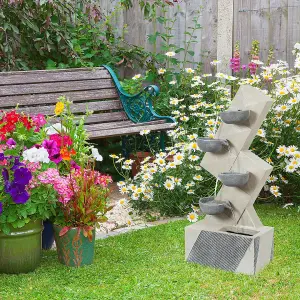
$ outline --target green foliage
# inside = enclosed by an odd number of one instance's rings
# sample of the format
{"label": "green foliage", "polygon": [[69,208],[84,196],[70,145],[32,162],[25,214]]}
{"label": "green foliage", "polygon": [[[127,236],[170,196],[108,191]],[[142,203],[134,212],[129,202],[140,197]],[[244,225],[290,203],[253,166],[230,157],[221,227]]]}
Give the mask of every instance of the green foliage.
{"label": "green foliage", "polygon": [[295,300],[299,299],[300,289],[299,281],[300,271],[299,260],[300,238],[299,231],[300,221],[298,213],[293,209],[284,210],[272,205],[256,205],[256,209],[264,224],[275,227],[275,243],[274,260],[256,276],[237,274],[186,262],[184,258],[184,228],[188,225],[188,221],[180,221],[136,231],[131,233],[96,241],[94,264],[83,268],[71,268],[63,266],[58,262],[56,251],[44,251],[41,266],[35,271],[28,274],[10,275],[0,274],[1,283],[0,296],[1,300],[19,300],[23,299],[46,300],[76,299],[80,300],[113,299],[139,299],[148,300],[159,299],[163,300],[188,299],[277,299]]}
{"label": "green foliage", "polygon": [[11,227],[16,228],[22,228],[26,224],[32,220],[42,220],[51,219],[55,216],[56,212],[55,212],[58,195],[51,185],[41,185],[31,189],[30,193],[30,197],[28,201],[24,204],[18,204],[14,203],[8,194],[4,193],[3,188],[3,181],[1,181],[1,195],[2,200],[5,204],[5,208],[0,216],[0,233],[1,231],[5,234],[9,233]]}
{"label": "green foliage", "polygon": [[115,34],[115,30],[110,23],[111,18],[122,9],[121,5],[117,6],[111,16],[104,16],[98,7],[89,0],[82,1],[76,6],[71,3],[63,1],[37,1],[33,0],[23,1],[0,1],[0,24],[4,24],[0,28],[0,71],[18,70],[66,68],[75,67],[92,67],[104,64],[126,64],[131,65],[135,59],[139,64],[145,59],[142,49],[134,46],[130,48],[123,44],[123,39]]}

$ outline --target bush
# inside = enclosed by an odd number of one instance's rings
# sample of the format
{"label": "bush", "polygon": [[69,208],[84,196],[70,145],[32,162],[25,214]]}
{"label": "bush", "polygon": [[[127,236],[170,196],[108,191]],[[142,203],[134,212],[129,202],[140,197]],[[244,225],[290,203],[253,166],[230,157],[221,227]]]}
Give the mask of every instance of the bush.
{"label": "bush", "polygon": [[77,6],[68,1],[48,0],[30,0],[26,1],[18,0],[5,0],[0,2],[0,24],[4,24],[0,28],[0,71],[19,70],[65,68],[80,67],[84,66],[89,67],[98,66],[102,64],[121,65],[132,64],[133,59],[140,63],[145,60],[146,53],[141,48],[133,46],[129,47],[123,43],[123,38],[116,35],[113,27],[110,22],[111,18],[124,9],[118,4],[110,16],[104,16],[97,5],[88,0],[80,1]]}

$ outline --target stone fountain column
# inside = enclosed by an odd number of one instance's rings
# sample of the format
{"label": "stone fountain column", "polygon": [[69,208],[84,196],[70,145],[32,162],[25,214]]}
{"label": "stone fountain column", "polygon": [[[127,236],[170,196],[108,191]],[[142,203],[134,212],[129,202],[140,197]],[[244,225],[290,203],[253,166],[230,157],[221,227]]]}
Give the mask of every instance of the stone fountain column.
{"label": "stone fountain column", "polygon": [[200,149],[207,151],[201,163],[202,167],[221,180],[223,185],[216,197],[200,199],[200,207],[207,215],[205,219],[187,227],[185,231],[185,248],[187,261],[244,274],[255,274],[272,260],[274,243],[274,228],[263,226],[253,207],[254,203],[272,170],[270,165],[248,150],[272,104],[273,100],[262,92],[250,86],[241,86],[232,103],[229,111],[220,114],[222,122],[214,140],[198,139]]}

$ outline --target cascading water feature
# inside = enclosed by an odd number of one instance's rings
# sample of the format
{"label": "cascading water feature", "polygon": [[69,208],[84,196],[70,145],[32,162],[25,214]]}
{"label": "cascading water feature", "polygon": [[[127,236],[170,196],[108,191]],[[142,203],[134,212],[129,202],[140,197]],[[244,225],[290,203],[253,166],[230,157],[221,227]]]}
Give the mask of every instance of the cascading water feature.
{"label": "cascading water feature", "polygon": [[198,142],[200,149],[206,153],[200,165],[221,181],[223,185],[216,197],[208,197],[200,199],[200,209],[207,215],[205,219],[187,227],[185,231],[185,240],[186,260],[188,261],[245,274],[255,274],[272,260],[274,243],[274,228],[263,226],[253,207],[254,203],[272,170],[271,166],[248,150],[257,132],[265,118],[273,102],[271,98],[260,91],[250,86],[241,86],[233,101],[229,111],[220,114],[222,122],[214,140],[210,140],[206,138],[200,138]]}

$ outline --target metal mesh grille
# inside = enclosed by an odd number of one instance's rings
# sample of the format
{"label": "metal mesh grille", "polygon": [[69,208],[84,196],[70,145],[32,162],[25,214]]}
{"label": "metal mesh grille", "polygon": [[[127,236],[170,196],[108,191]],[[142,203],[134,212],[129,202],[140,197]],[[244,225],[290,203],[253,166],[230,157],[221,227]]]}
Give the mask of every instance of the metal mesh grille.
{"label": "metal mesh grille", "polygon": [[273,238],[271,252],[270,260],[273,260],[274,254],[274,238]]}
{"label": "metal mesh grille", "polygon": [[254,239],[254,273],[256,272],[256,268],[258,256],[259,248],[260,238],[258,237]]}
{"label": "metal mesh grille", "polygon": [[236,270],[250,245],[253,239],[249,237],[243,236],[239,236],[232,234],[226,234],[217,232],[201,231],[187,259],[189,262],[193,262],[218,268],[230,271],[234,271]]}

